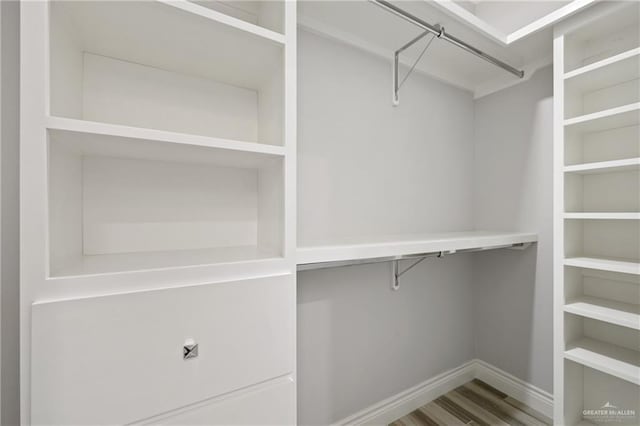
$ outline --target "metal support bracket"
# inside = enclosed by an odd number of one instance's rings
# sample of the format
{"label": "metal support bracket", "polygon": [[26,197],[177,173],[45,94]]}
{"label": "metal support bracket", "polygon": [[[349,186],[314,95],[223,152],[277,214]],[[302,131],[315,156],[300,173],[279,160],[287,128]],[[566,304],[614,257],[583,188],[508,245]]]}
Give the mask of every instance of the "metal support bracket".
{"label": "metal support bracket", "polygon": [[[439,38],[444,34],[444,28],[439,25],[434,26],[439,32],[438,34],[434,34],[430,31],[425,31],[416,37],[394,52],[392,72],[393,92],[392,102],[394,106],[399,106],[399,90],[415,68],[432,42],[436,37]],[[403,79],[400,82],[399,73],[399,65],[400,67],[399,58],[401,53],[416,43],[429,34],[432,34],[431,38],[424,48]]]}
{"label": "metal support bracket", "polygon": [[521,251],[526,249],[531,246],[532,243],[528,242],[526,243],[518,243],[514,244],[507,248],[511,250],[517,250]]}
{"label": "metal support bracket", "polygon": [[[400,287],[399,278],[407,272],[429,257],[433,257],[433,255],[427,255],[416,260],[408,267],[401,271],[400,272],[399,263],[402,259],[392,260],[392,290],[397,291]],[[440,251],[436,256],[438,258],[444,257],[445,253],[444,251]]]}
{"label": "metal support bracket", "polygon": [[[433,39],[438,38],[445,41],[503,69],[519,78],[524,78],[524,71],[517,69],[506,63],[450,34],[446,34],[443,28],[438,25],[433,25],[389,2],[385,0],[368,0],[370,1],[388,12],[411,23],[416,26],[435,36],[429,42],[416,62],[411,68],[410,73],[413,69],[424,53]],[[398,106],[398,92],[403,82],[397,83],[398,67],[398,59],[399,53],[419,40],[424,34],[418,38],[410,42],[394,53],[394,71],[393,104]]]}

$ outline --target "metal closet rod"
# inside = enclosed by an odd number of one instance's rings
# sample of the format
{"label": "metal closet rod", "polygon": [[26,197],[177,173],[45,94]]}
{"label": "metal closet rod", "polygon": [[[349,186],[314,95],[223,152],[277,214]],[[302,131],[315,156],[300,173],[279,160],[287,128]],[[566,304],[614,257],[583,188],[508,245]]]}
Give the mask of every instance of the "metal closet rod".
{"label": "metal closet rod", "polygon": [[448,42],[485,60],[521,78],[525,75],[523,70],[519,70],[504,62],[488,54],[445,32],[444,28],[430,24],[419,18],[401,9],[387,1],[383,0],[368,0],[391,13],[435,35],[439,38]]}

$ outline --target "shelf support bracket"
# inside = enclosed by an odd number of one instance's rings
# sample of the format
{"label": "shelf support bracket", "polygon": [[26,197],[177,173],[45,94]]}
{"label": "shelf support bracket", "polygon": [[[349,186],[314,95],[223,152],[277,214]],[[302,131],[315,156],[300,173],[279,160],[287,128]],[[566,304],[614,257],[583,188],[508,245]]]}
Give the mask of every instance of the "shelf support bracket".
{"label": "shelf support bracket", "polygon": [[[429,31],[425,31],[416,37],[394,52],[392,72],[393,94],[392,102],[394,106],[399,106],[399,90],[415,68],[418,63],[421,59],[432,42],[436,37],[439,38],[444,34],[444,28],[439,25],[434,26],[439,32],[439,34],[434,34]],[[401,53],[416,43],[429,34],[431,34],[431,38],[428,42],[403,79],[400,82],[399,73],[399,65],[400,67],[399,58]]]}
{"label": "shelf support bracket", "polygon": [[510,248],[509,246],[508,249],[522,251],[522,250],[526,250],[532,244],[531,242],[527,242],[525,243],[517,243],[513,244]]}
{"label": "shelf support bracket", "polygon": [[[399,278],[413,268],[425,260],[429,257],[432,257],[432,255],[422,257],[416,260],[408,267],[401,271],[399,266],[399,262],[403,259],[397,259],[392,261],[392,290],[396,291],[400,289]],[[436,257],[440,258],[444,257],[445,251],[440,251]]]}

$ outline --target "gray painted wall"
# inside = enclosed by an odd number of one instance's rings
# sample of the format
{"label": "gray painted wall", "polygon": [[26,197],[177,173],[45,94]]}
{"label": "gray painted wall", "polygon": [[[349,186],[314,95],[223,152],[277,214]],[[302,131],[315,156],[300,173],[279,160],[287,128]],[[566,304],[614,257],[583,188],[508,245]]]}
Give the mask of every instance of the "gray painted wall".
{"label": "gray painted wall", "polygon": [[511,251],[490,252],[474,255],[474,319],[477,357],[547,391],[552,392],[553,361],[552,357],[553,323],[552,298],[552,257],[553,135],[552,67],[548,67],[535,73],[529,81],[480,99],[475,104],[475,123],[474,218],[477,229],[537,231],[539,235],[537,253],[530,249],[522,255]]}
{"label": "gray painted wall", "polygon": [[311,271],[298,273],[298,421],[303,425],[332,423],[463,363],[473,358],[471,267],[471,258],[467,254],[440,259],[429,259],[417,266],[401,278],[401,287],[399,291],[390,290],[390,264],[382,264]]}
{"label": "gray painted wall", "polygon": [[[473,99],[469,93],[417,74],[413,75],[403,87],[401,107],[391,106],[390,63],[345,45],[303,32],[299,32],[299,51],[298,228],[300,244],[362,236],[414,232],[430,232],[472,229]],[[428,259],[402,277],[400,291],[390,290],[390,263],[304,272],[298,274],[298,413],[300,424],[327,424],[345,417],[473,358],[472,295],[472,258],[466,254],[440,259]]]}
{"label": "gray painted wall", "polygon": [[415,73],[404,83],[400,108],[391,105],[391,63],[343,44],[300,31],[298,55],[299,94],[298,99],[298,242],[300,246],[376,235],[465,230],[472,229],[473,129],[473,100],[470,93]]}
{"label": "gray painted wall", "polygon": [[410,232],[431,232],[477,228],[532,231],[541,234],[537,250],[491,252],[428,260],[403,277],[400,292],[389,290],[390,265],[382,264],[298,273],[298,412],[300,424],[329,424],[473,358],[480,358],[545,390],[552,391],[552,294],[551,271],[552,129],[551,68],[536,73],[530,81],[473,102],[470,94],[414,73],[404,86],[400,108],[390,106],[390,63],[350,47],[301,31],[299,35],[299,155],[298,198],[299,246],[361,236]]}
{"label": "gray painted wall", "polygon": [[15,1],[0,1],[0,51],[2,55],[0,62],[0,101],[0,143],[1,197],[1,217],[0,279],[1,351],[0,378],[0,424],[8,426],[19,424],[19,206],[19,168],[19,128],[19,3]]}

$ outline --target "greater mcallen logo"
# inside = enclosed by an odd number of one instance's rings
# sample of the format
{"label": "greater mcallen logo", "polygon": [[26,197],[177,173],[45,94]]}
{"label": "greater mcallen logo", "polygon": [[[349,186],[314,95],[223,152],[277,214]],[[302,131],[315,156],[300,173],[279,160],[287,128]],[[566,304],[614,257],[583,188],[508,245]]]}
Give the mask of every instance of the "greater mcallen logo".
{"label": "greater mcallen logo", "polygon": [[622,409],[615,405],[614,405],[607,401],[603,406],[598,409],[587,409],[583,410],[583,415],[585,419],[598,421],[599,422],[621,422],[630,420],[636,418],[636,411],[631,409]]}

